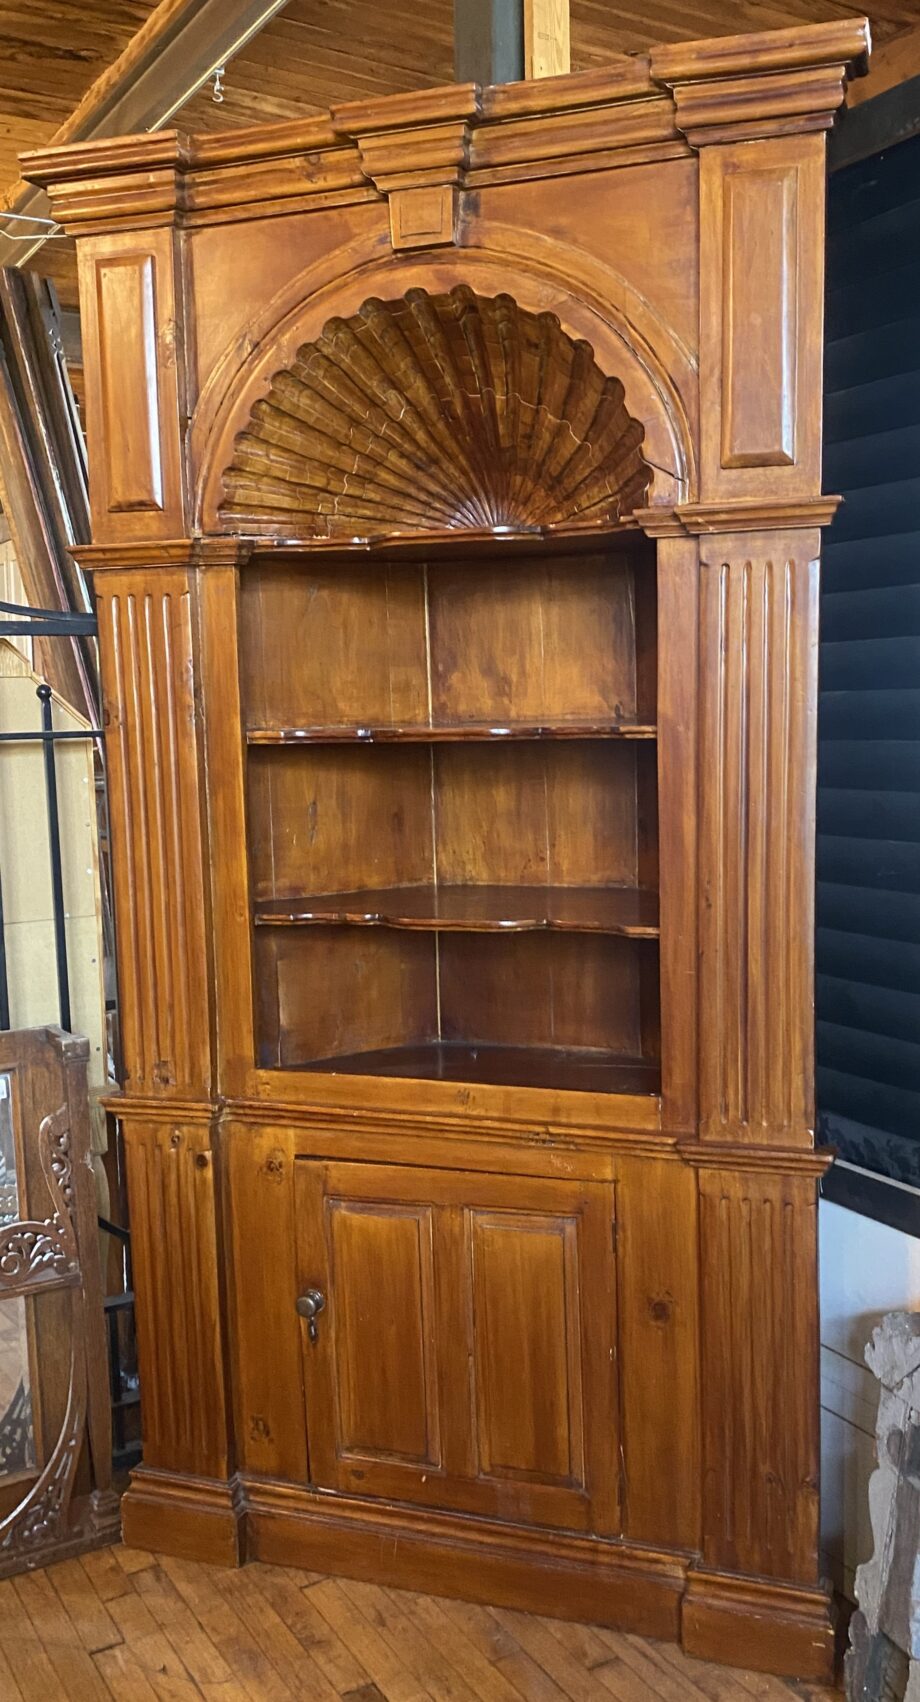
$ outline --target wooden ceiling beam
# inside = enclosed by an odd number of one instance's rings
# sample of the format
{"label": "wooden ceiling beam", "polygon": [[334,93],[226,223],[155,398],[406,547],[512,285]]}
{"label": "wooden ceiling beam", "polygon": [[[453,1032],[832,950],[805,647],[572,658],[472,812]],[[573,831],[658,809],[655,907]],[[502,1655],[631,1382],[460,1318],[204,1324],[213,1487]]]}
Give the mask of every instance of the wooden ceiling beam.
{"label": "wooden ceiling beam", "polygon": [[570,19],[570,0],[524,0],[524,75],[528,78],[540,78],[567,74],[571,68]]}
{"label": "wooden ceiling beam", "polygon": [[[164,125],[219,67],[227,63],[281,10],[288,0],[161,0],[112,65],[102,72],[51,140],[51,145],[158,129]],[[43,191],[18,183],[7,198],[7,207],[21,217],[47,218],[48,204]],[[21,266],[31,259],[47,238],[39,233],[32,243],[0,235],[0,266]]]}

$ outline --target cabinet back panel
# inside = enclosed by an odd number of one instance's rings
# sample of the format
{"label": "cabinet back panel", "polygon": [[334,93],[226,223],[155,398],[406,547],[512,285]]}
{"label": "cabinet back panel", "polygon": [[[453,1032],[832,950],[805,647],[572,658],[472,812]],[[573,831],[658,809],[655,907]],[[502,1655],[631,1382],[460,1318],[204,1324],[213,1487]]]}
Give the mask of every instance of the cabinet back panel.
{"label": "cabinet back panel", "polygon": [[644,950],[655,958],[654,943],[587,935],[525,934],[514,936],[441,935],[439,952],[442,1038],[506,1045],[599,1048],[634,1058],[641,1052],[639,961]]}
{"label": "cabinet back panel", "polygon": [[428,882],[433,880],[431,754],[425,747],[312,747],[251,750],[249,756],[249,835],[253,899]]}
{"label": "cabinet back panel", "polygon": [[575,716],[631,716],[636,711],[635,602],[632,565],[623,557],[469,566],[428,567],[432,712],[435,720],[521,720]]}
{"label": "cabinet back panel", "polygon": [[442,565],[264,564],[243,573],[239,611],[241,690],[246,726],[255,728],[518,721],[578,718],[654,717],[656,639],[654,565],[638,550],[596,557]]}
{"label": "cabinet back panel", "polygon": [[260,1024],[260,1063],[265,1067],[288,1066],[326,1057],[400,1046],[430,1039],[437,1031],[436,936],[319,926],[304,931],[256,929],[255,972]]}
{"label": "cabinet back panel", "polygon": [[657,1056],[654,1033],[642,1032],[643,982],[653,986],[657,968],[656,943],[590,935],[530,934],[513,935],[431,934],[319,925],[304,929],[256,929],[255,957],[260,1031],[259,1059],[264,1067],[288,1066],[320,1059],[442,1040],[485,1045],[600,1049],[624,1057]]}
{"label": "cabinet back panel", "polygon": [[563,885],[635,884],[637,872],[636,752],[629,744],[568,741],[558,743],[510,745],[494,744],[443,746],[434,753],[437,879],[447,883],[484,882]]}
{"label": "cabinet back panel", "polygon": [[[253,899],[422,883],[545,885],[657,884],[653,750],[626,743],[568,740],[555,743],[381,746],[270,748],[249,751],[249,834]],[[637,766],[645,777],[642,812],[637,810]]]}
{"label": "cabinet back panel", "polygon": [[298,564],[294,569],[271,565],[243,574],[240,610],[241,688],[247,726],[279,727],[372,722],[424,722],[428,713],[424,575],[417,566],[350,567],[346,564],[328,568]]}

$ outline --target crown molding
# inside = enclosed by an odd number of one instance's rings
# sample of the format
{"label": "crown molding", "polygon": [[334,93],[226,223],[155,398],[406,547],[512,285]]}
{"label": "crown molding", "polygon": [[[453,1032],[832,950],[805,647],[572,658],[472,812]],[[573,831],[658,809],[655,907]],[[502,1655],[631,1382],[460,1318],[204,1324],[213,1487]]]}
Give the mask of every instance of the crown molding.
{"label": "crown molding", "polygon": [[635,510],[631,517],[649,537],[692,536],[825,527],[830,524],[842,500],[840,496],[817,496],[810,499],[746,500],[707,504],[684,504],[674,507],[653,507]]}
{"label": "crown molding", "polygon": [[612,64],[588,71],[491,86],[482,91],[481,107],[484,120],[491,122],[515,118],[551,115],[559,112],[608,105],[658,92],[651,79],[648,54],[632,56],[622,56]]}
{"label": "crown molding", "polygon": [[678,126],[693,147],[829,128],[845,96],[847,81],[867,71],[870,35],[867,19],[853,19],[743,36],[661,46],[651,49],[650,66],[652,79],[672,92]]}
{"label": "crown molding", "polygon": [[864,69],[869,40],[868,25],[858,20],[667,46],[593,71],[481,89],[469,83],[341,104],[325,115],[214,136],[188,136],[177,130],[46,148],[23,156],[27,179],[49,190],[54,216],[71,236],[161,224],[198,225],[384,198],[426,189],[427,201],[390,212],[396,247],[455,240],[452,212],[463,189],[536,176],[591,171],[674,157],[711,143],[828,128],[842,100],[847,79]]}
{"label": "crown molding", "polygon": [[693,1168],[726,1171],[736,1170],[744,1173],[757,1172],[813,1176],[817,1181],[833,1163],[835,1154],[833,1148],[816,1148],[811,1144],[798,1147],[759,1147],[745,1143],[726,1144],[710,1143],[699,1140],[681,1140],[676,1147],[682,1160]]}
{"label": "crown molding", "polygon": [[852,76],[866,74],[871,41],[868,19],[859,16],[817,24],[800,24],[787,29],[709,38],[652,47],[649,57],[653,79],[670,85],[690,82],[804,70],[826,65],[844,64]]}
{"label": "crown molding", "polygon": [[94,573],[145,570],[199,569],[244,566],[252,551],[254,541],[230,535],[173,539],[172,540],[74,546],[70,552],[85,571]]}
{"label": "crown molding", "polygon": [[411,130],[453,121],[469,120],[479,115],[481,108],[481,90],[476,83],[454,84],[341,104],[331,109],[329,118],[336,133],[354,137],[376,133]]}

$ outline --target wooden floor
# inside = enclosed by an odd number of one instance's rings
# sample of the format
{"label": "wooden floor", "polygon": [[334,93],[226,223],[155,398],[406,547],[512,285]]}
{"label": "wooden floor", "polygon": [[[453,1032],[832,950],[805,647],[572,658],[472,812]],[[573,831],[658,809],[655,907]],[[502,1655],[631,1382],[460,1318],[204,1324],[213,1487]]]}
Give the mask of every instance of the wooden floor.
{"label": "wooden floor", "polygon": [[338,1702],[549,1702],[706,1702],[791,1702],[791,1697],[840,1701],[838,1693],[688,1661],[673,1647],[599,1629],[257,1564],[229,1572],[119,1547],[0,1583],[0,1700],[7,1702],[162,1702]]}

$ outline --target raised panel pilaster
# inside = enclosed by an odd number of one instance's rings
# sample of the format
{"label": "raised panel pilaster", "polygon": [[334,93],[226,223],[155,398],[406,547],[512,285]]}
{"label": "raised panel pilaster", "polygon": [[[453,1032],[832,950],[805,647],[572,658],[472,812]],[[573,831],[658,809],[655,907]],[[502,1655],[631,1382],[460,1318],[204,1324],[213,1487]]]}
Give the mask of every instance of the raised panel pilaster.
{"label": "raised panel pilaster", "polygon": [[184,317],[181,260],[178,234],[169,227],[86,238],[80,245],[79,261],[83,338],[86,355],[86,414],[94,543],[149,539],[170,539],[184,534],[186,509],[182,440],[185,422]]}
{"label": "raised panel pilaster", "polygon": [[703,1139],[787,1147],[811,1144],[813,1137],[813,893],[817,686],[818,533],[803,531],[704,536],[700,542],[700,769],[706,780],[700,799],[700,1129]]}
{"label": "raised panel pilaster", "polygon": [[824,135],[814,134],[704,147],[700,157],[701,250],[701,409],[700,488],[703,500],[739,500],[750,496],[788,498],[814,495],[820,488],[822,349],[813,327],[821,321],[823,295]]}

